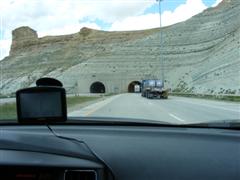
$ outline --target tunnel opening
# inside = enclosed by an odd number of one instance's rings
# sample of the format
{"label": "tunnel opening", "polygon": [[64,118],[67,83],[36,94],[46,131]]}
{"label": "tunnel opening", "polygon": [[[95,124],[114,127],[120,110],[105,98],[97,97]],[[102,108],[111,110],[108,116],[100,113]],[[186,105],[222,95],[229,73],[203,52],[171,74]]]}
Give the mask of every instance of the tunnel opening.
{"label": "tunnel opening", "polygon": [[105,87],[103,83],[99,82],[94,82],[90,87],[90,93],[105,93]]}
{"label": "tunnel opening", "polygon": [[141,82],[137,81],[135,81],[131,82],[128,86],[128,92],[132,93],[136,92],[134,93],[141,92]]}

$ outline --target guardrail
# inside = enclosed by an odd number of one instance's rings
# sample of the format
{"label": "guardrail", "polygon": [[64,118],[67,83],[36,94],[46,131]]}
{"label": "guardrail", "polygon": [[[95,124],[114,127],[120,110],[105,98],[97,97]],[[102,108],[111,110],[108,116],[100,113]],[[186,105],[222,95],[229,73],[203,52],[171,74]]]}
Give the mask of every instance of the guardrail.
{"label": "guardrail", "polygon": [[207,94],[199,93],[195,94],[191,93],[184,93],[170,92],[169,95],[175,96],[190,97],[202,98],[211,99],[223,100],[230,101],[235,101],[240,102],[240,95],[230,94]]}

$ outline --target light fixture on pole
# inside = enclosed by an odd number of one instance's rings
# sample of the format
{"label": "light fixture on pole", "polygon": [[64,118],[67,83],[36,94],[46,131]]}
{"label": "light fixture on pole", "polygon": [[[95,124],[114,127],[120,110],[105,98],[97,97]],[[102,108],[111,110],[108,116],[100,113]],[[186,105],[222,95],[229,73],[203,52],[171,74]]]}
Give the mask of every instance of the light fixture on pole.
{"label": "light fixture on pole", "polygon": [[[2,39],[3,41],[3,18],[1,14],[0,19],[0,42],[1,42]],[[2,72],[3,74],[2,70],[3,72],[2,64],[4,63],[0,63],[0,88],[4,87],[3,86],[3,75]],[[3,56],[3,50],[2,43],[0,43],[0,56],[0,60],[2,60]]]}
{"label": "light fixture on pole", "polygon": [[159,15],[160,23],[159,38],[159,44],[160,42],[159,50],[160,48],[159,53],[159,59],[161,66],[161,75],[163,86],[164,88],[164,83],[165,79],[164,74],[164,62],[162,53],[163,51],[162,52],[163,47],[162,49],[163,45],[162,47],[163,42],[162,31],[161,26],[162,28],[162,21],[161,10],[162,12],[161,2],[164,0],[155,0],[158,2],[159,8]]}

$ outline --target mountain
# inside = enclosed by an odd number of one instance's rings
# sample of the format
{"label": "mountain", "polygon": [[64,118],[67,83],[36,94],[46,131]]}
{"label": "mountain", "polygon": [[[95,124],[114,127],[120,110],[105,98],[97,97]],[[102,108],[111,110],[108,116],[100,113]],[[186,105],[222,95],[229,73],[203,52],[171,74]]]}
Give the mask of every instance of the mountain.
{"label": "mountain", "polygon": [[[89,93],[94,82],[100,82],[105,86],[106,92],[110,93],[117,92],[128,92],[130,82],[151,78],[162,78],[162,69],[164,72],[165,86],[176,92],[184,92],[214,94],[240,94],[240,0],[224,0],[216,7],[208,9],[186,21],[168,27],[137,31],[112,32],[102,31],[87,28],[83,28],[77,33],[69,35],[57,36],[49,36],[38,38],[37,32],[29,27],[19,27],[12,32],[12,42],[10,54],[0,62],[2,69],[1,77],[3,82],[0,88],[0,94],[7,94],[15,92],[17,89],[32,86],[37,79],[41,77],[54,77],[61,80],[69,93]],[[160,45],[160,36],[162,36],[162,42]]]}

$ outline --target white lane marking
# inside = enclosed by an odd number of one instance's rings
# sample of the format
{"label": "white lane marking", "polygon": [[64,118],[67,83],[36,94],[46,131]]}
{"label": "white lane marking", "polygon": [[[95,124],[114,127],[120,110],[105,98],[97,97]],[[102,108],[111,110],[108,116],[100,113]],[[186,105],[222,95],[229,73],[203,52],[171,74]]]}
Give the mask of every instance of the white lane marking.
{"label": "white lane marking", "polygon": [[117,95],[112,97],[111,97],[103,101],[98,102],[85,107],[79,110],[71,112],[69,115],[72,116],[80,116],[78,115],[84,116],[88,116],[90,115],[101,108],[105,106],[117,98],[121,96],[122,95]]}
{"label": "white lane marking", "polygon": [[173,114],[169,113],[169,117],[170,116],[178,120],[179,121],[184,122],[186,121],[178,117]]}
{"label": "white lane marking", "polygon": [[240,112],[240,108],[239,110],[235,110],[222,107],[217,106],[209,105],[198,103],[194,103],[182,100],[175,100],[178,101],[183,102],[196,105],[204,106],[212,108],[225,110],[235,112]]}

